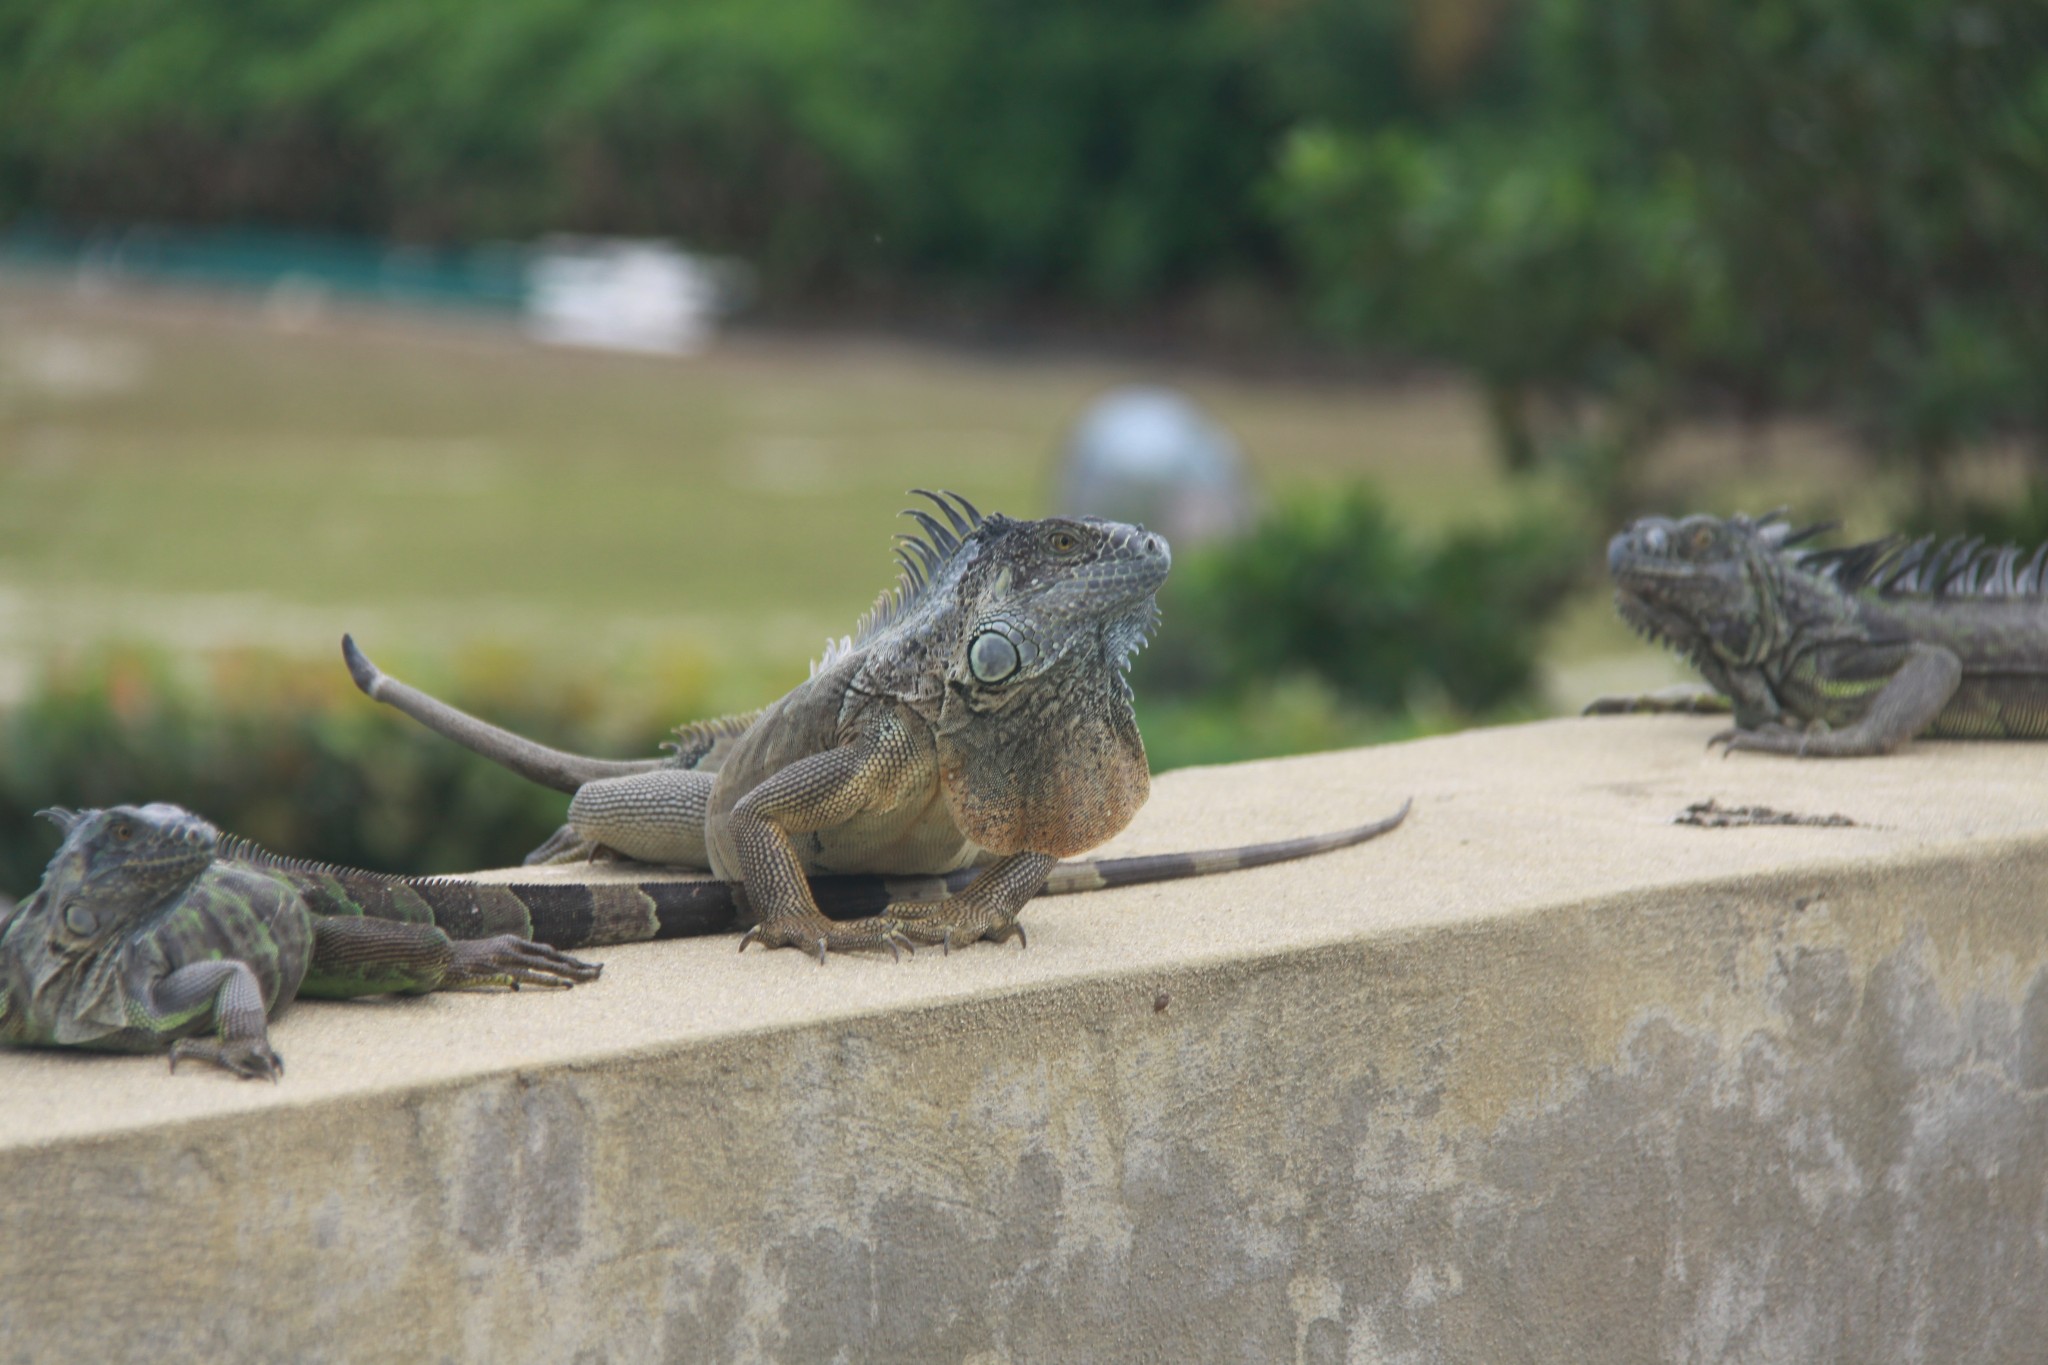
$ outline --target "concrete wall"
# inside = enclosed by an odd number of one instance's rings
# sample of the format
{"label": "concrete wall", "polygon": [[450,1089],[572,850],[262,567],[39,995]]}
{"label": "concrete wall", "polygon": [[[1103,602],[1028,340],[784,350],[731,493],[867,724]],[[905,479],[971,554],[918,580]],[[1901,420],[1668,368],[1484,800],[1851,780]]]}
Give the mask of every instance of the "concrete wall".
{"label": "concrete wall", "polygon": [[[731,939],[612,949],[604,981],[584,991],[297,1008],[274,1029],[291,1071],[276,1088],[124,1058],[0,1055],[0,1359],[613,1360],[2038,1361],[2048,1354],[2048,810],[2038,746],[1919,745],[1894,760],[1824,763],[1707,755],[1695,721],[1562,722],[1169,778],[1117,851],[1173,848],[1335,826],[1417,796],[1411,824],[1381,841],[1306,864],[1034,905],[1031,946],[815,965],[794,953],[733,955]],[[1849,827],[1688,828],[1671,817],[1702,798],[1855,820]]]}

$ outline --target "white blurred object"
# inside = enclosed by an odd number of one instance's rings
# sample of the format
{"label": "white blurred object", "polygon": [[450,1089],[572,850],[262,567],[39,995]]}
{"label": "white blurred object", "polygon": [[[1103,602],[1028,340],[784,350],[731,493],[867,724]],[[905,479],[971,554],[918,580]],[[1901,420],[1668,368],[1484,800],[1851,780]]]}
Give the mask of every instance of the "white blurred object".
{"label": "white blurred object", "polygon": [[732,265],[696,257],[662,241],[563,237],[547,239],[529,264],[525,330],[536,340],[550,344],[676,355],[695,353],[709,343],[719,314],[726,310],[735,292],[736,271]]}
{"label": "white blurred object", "polygon": [[1177,547],[1243,532],[1256,520],[1256,502],[1238,444],[1220,424],[1178,391],[1158,386],[1128,386],[1111,391],[1091,405],[1067,435],[1062,460],[1060,499],[1062,510],[1071,515],[1094,515],[1143,524],[1164,534]]}

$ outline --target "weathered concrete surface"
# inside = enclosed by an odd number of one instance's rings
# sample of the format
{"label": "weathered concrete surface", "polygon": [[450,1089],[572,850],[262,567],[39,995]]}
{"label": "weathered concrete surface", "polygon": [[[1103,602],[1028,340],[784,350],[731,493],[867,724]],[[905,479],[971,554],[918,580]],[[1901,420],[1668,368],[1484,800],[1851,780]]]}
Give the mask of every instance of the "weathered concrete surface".
{"label": "weathered concrete surface", "polygon": [[[1195,882],[1043,902],[1028,912],[1033,945],[816,965],[794,953],[733,955],[731,939],[607,950],[605,979],[587,991],[298,1007],[273,1032],[291,1072],[276,1088],[130,1058],[0,1055],[0,1359],[580,1360],[2041,1361],[2048,1335],[2048,747],[1922,744],[1892,759],[1817,764],[1705,753],[1706,721],[1627,719],[1534,725],[1357,752],[1169,776],[1119,851],[1238,841],[1342,824],[1417,796],[1410,825],[1381,841],[1316,861]],[[1694,829],[1670,819],[1705,798],[1856,819],[1855,828]]]}

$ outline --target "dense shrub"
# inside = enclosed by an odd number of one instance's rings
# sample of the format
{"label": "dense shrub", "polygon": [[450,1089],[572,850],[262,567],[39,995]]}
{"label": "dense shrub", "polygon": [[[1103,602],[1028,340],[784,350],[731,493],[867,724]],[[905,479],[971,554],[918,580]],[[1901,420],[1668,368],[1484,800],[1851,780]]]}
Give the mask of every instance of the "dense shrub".
{"label": "dense shrub", "polygon": [[[86,657],[52,672],[32,695],[0,716],[0,893],[27,894],[57,841],[53,828],[30,817],[38,807],[174,801],[281,852],[391,871],[440,872],[512,864],[559,825],[567,801],[503,771],[360,697],[330,667],[292,662],[254,651],[217,655],[203,684],[182,678],[161,654],[123,648]],[[598,724],[590,689],[536,677],[522,659],[494,654],[472,658],[451,682],[463,704],[545,742],[585,751],[650,755],[668,723],[694,714],[702,698],[605,698],[607,720]]]}
{"label": "dense shrub", "polygon": [[1585,565],[1585,543],[1571,524],[1532,517],[1503,529],[1461,529],[1432,541],[1404,530],[1369,490],[1358,488],[1283,503],[1248,537],[1196,552],[1175,569],[1162,603],[1169,625],[1141,661],[1136,680],[1142,696],[1211,693],[1243,697],[1277,678],[1309,677],[1339,701],[1385,715],[1453,712],[1467,719],[1528,698],[1544,630]]}
{"label": "dense shrub", "polygon": [[1628,502],[1630,468],[1675,410],[1710,401],[1749,417],[1793,407],[1841,415],[1875,451],[1915,471],[1924,503],[1945,498],[1944,464],[1962,446],[2017,435],[2048,471],[2048,235],[2048,13],[2034,0],[1769,0],[1736,7],[1705,0],[1625,7],[1584,0],[1531,0],[1521,60],[1529,99],[1505,118],[1480,113],[1445,131],[1326,125],[1298,133],[1283,164],[1277,193],[1326,322],[1352,337],[1443,356],[1473,369],[1488,385],[1510,455],[1559,452],[1609,507]]}

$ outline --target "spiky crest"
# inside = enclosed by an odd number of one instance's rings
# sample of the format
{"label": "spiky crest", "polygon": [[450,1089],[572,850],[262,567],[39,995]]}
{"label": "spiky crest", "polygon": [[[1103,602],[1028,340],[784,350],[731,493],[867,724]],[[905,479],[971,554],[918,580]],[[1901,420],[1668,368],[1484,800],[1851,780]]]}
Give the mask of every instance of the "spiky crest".
{"label": "spiky crest", "polygon": [[1910,541],[1896,535],[1841,548],[1803,551],[1798,558],[1799,567],[1831,581],[1845,591],[1869,591],[1881,597],[1974,598],[2048,597],[2048,542],[2028,553],[2022,545],[1986,545],[1982,537],[1939,539],[1931,535]]}
{"label": "spiky crest", "polygon": [[215,855],[216,860],[244,864],[261,870],[334,877],[361,883],[414,887],[456,881],[461,878],[441,876],[406,876],[374,872],[339,864],[302,859],[276,853],[239,834],[225,834],[220,838]]}
{"label": "spiky crest", "polygon": [[896,553],[901,572],[896,586],[883,591],[872,607],[861,617],[851,635],[828,641],[825,651],[811,669],[812,677],[830,668],[905,615],[924,598],[945,567],[959,554],[967,538],[986,520],[974,505],[958,493],[913,488],[910,493],[930,500],[945,518],[944,523],[921,508],[905,509],[903,514],[915,519],[923,534],[899,533]]}

